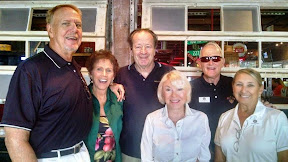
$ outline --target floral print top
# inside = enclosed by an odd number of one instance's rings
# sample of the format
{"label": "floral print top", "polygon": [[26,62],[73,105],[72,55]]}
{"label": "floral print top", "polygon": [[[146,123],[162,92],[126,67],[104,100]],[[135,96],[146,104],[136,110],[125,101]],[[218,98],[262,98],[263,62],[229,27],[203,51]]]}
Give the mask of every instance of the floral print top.
{"label": "floral print top", "polygon": [[97,162],[111,162],[115,161],[116,154],[115,145],[115,140],[113,132],[109,124],[109,122],[106,116],[100,116],[99,129],[95,146],[95,150],[94,161]]}

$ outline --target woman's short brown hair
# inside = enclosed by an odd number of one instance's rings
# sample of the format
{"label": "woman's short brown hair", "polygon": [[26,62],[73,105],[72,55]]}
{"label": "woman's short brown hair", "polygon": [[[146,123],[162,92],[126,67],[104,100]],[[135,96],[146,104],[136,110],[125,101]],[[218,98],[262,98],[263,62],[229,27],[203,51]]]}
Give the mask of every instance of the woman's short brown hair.
{"label": "woman's short brown hair", "polygon": [[91,73],[92,72],[94,68],[94,64],[98,62],[98,61],[102,59],[106,59],[110,61],[112,63],[113,67],[114,76],[115,76],[118,70],[119,66],[117,60],[114,55],[113,55],[111,51],[105,50],[101,50],[93,52],[87,60],[85,65],[90,75]]}

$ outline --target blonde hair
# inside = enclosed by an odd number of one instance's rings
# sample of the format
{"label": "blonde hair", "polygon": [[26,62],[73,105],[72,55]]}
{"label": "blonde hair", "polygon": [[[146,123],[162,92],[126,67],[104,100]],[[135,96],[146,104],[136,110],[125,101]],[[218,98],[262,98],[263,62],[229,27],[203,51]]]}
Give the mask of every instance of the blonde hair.
{"label": "blonde hair", "polygon": [[182,85],[184,85],[184,89],[187,93],[186,99],[186,103],[189,103],[191,100],[191,93],[192,91],[191,86],[186,76],[185,76],[180,72],[176,70],[174,70],[165,74],[162,78],[159,84],[157,91],[157,95],[158,99],[161,104],[165,104],[165,102],[162,95],[163,84],[168,80],[170,81],[173,86],[178,87]]}
{"label": "blonde hair", "polygon": [[236,77],[241,74],[246,74],[254,78],[260,87],[262,86],[262,78],[260,74],[260,73],[255,70],[248,68],[244,69],[238,70],[234,76],[232,84],[236,83],[235,82]]}
{"label": "blonde hair", "polygon": [[47,11],[46,22],[48,24],[50,24],[53,19],[55,12],[59,9],[63,8],[68,7],[74,10],[80,15],[80,16],[82,20],[82,13],[80,9],[73,5],[69,4],[61,4],[63,5],[58,5]]}

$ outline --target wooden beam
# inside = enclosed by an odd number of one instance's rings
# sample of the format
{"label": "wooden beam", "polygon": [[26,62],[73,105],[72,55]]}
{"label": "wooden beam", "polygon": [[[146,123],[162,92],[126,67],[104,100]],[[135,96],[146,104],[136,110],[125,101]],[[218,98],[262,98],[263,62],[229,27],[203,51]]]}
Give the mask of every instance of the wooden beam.
{"label": "wooden beam", "polygon": [[113,25],[112,23],[113,29],[113,34],[111,50],[117,59],[120,67],[127,65],[131,63],[130,56],[130,48],[127,39],[129,35],[130,31],[130,0],[114,0],[112,1],[113,11],[112,15]]}

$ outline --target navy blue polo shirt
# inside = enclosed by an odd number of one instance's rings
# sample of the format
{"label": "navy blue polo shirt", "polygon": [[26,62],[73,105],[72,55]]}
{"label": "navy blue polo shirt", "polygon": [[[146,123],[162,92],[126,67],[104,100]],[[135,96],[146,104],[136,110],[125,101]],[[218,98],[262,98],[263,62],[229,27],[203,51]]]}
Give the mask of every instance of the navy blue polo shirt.
{"label": "navy blue polo shirt", "polygon": [[211,131],[211,140],[210,147],[211,145],[214,151],[214,138],[219,119],[222,113],[223,113],[230,109],[235,107],[237,103],[233,95],[232,84],[233,78],[221,75],[220,74],[220,79],[217,85],[212,84],[205,81],[205,80],[202,73],[201,77],[194,80],[192,80],[192,96],[191,101],[188,105],[192,108],[203,112],[208,116],[210,129]]}
{"label": "navy blue polo shirt", "polygon": [[114,82],[122,84],[125,88],[125,100],[123,106],[123,126],[121,135],[120,140],[121,151],[125,154],[133,157],[140,158],[140,146],[141,138],[145,120],[147,115],[152,112],[164,106],[159,103],[157,96],[157,91],[158,85],[163,75],[168,72],[174,69],[172,66],[168,66],[155,62],[155,67],[151,72],[146,79],[137,71],[135,67],[135,63],[131,65],[120,68]]}
{"label": "navy blue polo shirt", "polygon": [[29,141],[36,154],[36,155],[56,149],[71,147],[84,139],[89,133],[92,123],[92,101],[85,89],[86,83],[82,82],[80,68],[74,60],[71,62],[67,62],[51,49],[47,46],[45,46],[44,51],[26,60],[19,65],[13,75],[10,84],[5,105],[3,118],[1,124],[3,126],[14,127],[30,131],[30,137]]}

